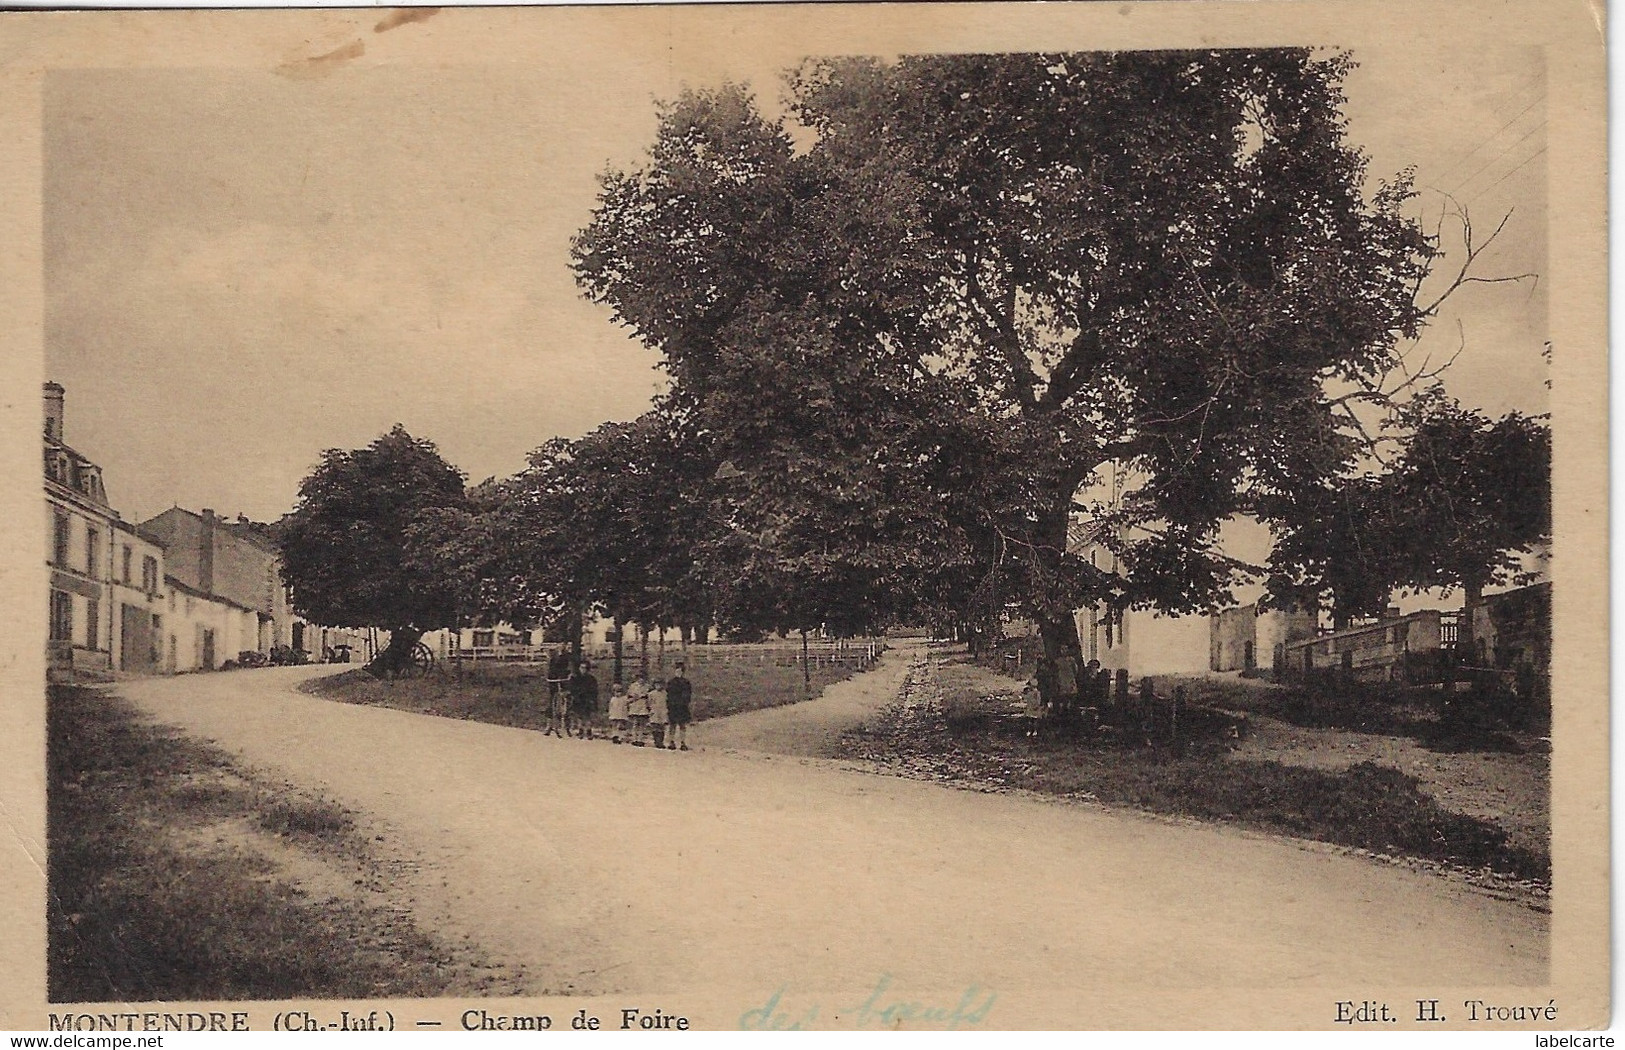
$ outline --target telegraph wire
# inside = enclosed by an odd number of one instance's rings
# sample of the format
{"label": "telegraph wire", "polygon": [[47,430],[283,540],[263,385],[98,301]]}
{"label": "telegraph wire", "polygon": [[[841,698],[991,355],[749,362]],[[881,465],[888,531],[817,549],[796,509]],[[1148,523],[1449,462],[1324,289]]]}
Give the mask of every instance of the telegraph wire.
{"label": "telegraph wire", "polygon": [[1453,196],[1458,193],[1473,181],[1482,173],[1511,152],[1537,132],[1545,128],[1548,122],[1543,118],[1539,123],[1533,126],[1518,139],[1494,157],[1487,161],[1466,178],[1461,181],[1449,192]]}
{"label": "telegraph wire", "polygon": [[1441,182],[1450,177],[1480,150],[1497,138],[1537,105],[1545,100],[1545,92],[1542,87],[1526,106],[1493,133],[1482,140],[1470,150],[1453,161],[1442,170],[1436,181]]}
{"label": "telegraph wire", "polygon": [[1547,146],[1543,145],[1540,149],[1506,172],[1489,185],[1478,191],[1465,203],[1469,204],[1478,199],[1510,176],[1547,152]]}

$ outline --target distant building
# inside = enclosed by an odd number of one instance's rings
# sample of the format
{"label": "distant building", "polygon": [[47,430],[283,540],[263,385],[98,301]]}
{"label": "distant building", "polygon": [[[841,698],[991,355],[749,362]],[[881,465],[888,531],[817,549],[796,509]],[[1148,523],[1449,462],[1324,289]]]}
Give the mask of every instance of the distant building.
{"label": "distant building", "polygon": [[[1147,610],[1124,609],[1103,601],[1074,610],[1074,624],[1079,636],[1080,651],[1085,661],[1097,661],[1105,671],[1127,670],[1133,678],[1156,674],[1196,674],[1208,669],[1209,625],[1206,615],[1166,615]],[[1070,539],[1071,552],[1108,574],[1119,573],[1117,556],[1091,536],[1088,522],[1075,518]]]}
{"label": "distant building", "polygon": [[1397,608],[1377,621],[1285,643],[1283,670],[1298,673],[1338,668],[1361,680],[1387,680],[1398,677],[1404,669],[1408,654],[1433,653],[1446,646],[1445,616],[1437,609],[1422,610],[1408,615],[1397,615]]}
{"label": "distant building", "polygon": [[1260,610],[1258,601],[1245,606],[1218,611],[1209,617],[1210,636],[1208,669],[1216,672],[1252,670],[1260,666],[1282,671],[1286,662],[1286,647],[1289,643],[1316,636],[1318,619],[1317,610],[1292,608]]}
{"label": "distant building", "polygon": [[[295,647],[294,618],[281,572],[280,555],[265,526],[240,516],[234,521],[223,520],[209,508],[197,513],[176,506],[139,525],[141,533],[164,545],[168,575],[185,595],[213,601],[237,612],[252,614],[251,627],[229,616],[215,617],[209,624],[197,623],[197,630],[218,632],[209,649],[217,660],[236,659],[241,651],[269,652],[274,646]],[[200,651],[206,642],[200,638],[195,642]]]}

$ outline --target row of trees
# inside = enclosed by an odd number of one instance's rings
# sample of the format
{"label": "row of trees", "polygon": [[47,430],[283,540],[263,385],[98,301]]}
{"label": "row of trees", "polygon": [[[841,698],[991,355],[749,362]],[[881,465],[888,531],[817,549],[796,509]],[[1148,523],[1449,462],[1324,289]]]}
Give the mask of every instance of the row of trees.
{"label": "row of trees", "polygon": [[[1450,293],[1475,280],[1471,236],[1460,272],[1429,296],[1440,241],[1406,213],[1413,191],[1403,175],[1367,194],[1364,156],[1345,139],[1341,87],[1349,57],[1295,49],[1245,51],[934,56],[810,61],[786,78],[790,123],[766,118],[743,87],[688,93],[664,107],[644,165],[604,175],[598,205],[571,252],[580,287],[661,357],[672,388],[649,415],[538,449],[520,475],[474,488],[428,483],[433,499],[383,530],[354,529],[344,537],[383,542],[410,579],[434,582],[434,617],[403,597],[389,616],[418,628],[477,617],[546,622],[598,608],[626,622],[852,630],[899,620],[974,623],[1018,602],[1039,626],[1050,656],[1078,647],[1070,612],[1086,602],[1187,612],[1223,603],[1244,567],[1218,549],[1219,524],[1241,514],[1269,523],[1279,539],[1267,573],[1280,600],[1328,599],[1339,618],[1379,606],[1395,586],[1457,585],[1475,595],[1550,527],[1545,427],[1521,416],[1493,422],[1455,405],[1405,366],[1407,351]],[[316,619],[360,623],[318,576],[299,575],[336,537],[323,492],[363,453],[328,453],[284,529],[296,604]],[[433,449],[398,430],[365,452],[428,461]],[[1076,556],[1079,528],[1118,555],[1111,573]],[[1113,500],[1089,497],[1106,473],[1128,480]],[[355,513],[398,509],[392,498],[350,499]]]}

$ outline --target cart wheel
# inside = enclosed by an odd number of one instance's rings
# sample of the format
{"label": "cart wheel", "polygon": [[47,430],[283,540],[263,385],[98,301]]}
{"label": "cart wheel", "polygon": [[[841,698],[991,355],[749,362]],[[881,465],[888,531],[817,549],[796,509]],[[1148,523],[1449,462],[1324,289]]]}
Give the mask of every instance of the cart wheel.
{"label": "cart wheel", "polygon": [[411,677],[423,677],[427,675],[435,668],[435,657],[433,652],[426,644],[419,642],[414,647],[410,656],[407,672]]}

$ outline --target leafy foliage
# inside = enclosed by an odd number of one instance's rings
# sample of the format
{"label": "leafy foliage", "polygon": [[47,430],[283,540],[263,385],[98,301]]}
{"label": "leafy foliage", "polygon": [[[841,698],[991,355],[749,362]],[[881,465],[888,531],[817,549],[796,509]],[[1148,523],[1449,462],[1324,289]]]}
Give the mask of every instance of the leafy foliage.
{"label": "leafy foliage", "polygon": [[1514,412],[1495,421],[1434,391],[1418,399],[1410,412],[1414,432],[1394,470],[1392,484],[1404,513],[1409,559],[1403,564],[1403,582],[1416,587],[1462,587],[1473,601],[1485,586],[1515,582],[1520,572],[1519,553],[1531,551],[1551,535],[1551,440],[1549,428],[1540,421]]}
{"label": "leafy foliage", "polygon": [[413,437],[400,424],[362,450],[327,449],[314,471],[302,482],[295,510],[281,521],[280,542],[285,574],[296,611],[316,623],[427,631],[452,624],[457,606],[458,582],[414,563],[411,529],[426,512],[464,513],[467,509],[463,475],[444,461],[431,441]]}
{"label": "leafy foliage", "polygon": [[[719,455],[763,465],[749,473],[760,514],[786,522],[771,544],[797,578],[826,581],[825,593],[900,594],[865,559],[919,565],[948,549],[971,555],[977,567],[931,585],[938,596],[1003,590],[1022,600],[1056,640],[1070,609],[1090,598],[1186,609],[1215,599],[1230,575],[1212,543],[1223,518],[1346,469],[1359,447],[1326,384],[1370,382],[1426,319],[1414,295],[1435,253],[1431,241],[1400,210],[1410,191],[1403,178],[1365,199],[1363,156],[1344,141],[1340,85],[1348,59],[1285,50],[946,56],[811,61],[788,78],[790,108],[811,139],[761,116],[741,88],[687,94],[665,108],[644,168],[606,175],[598,209],[573,246],[581,287],[665,358],[679,398],[709,430]],[[1135,571],[1112,579],[1068,553],[1078,490],[1115,463],[1133,480],[1097,531]]]}

